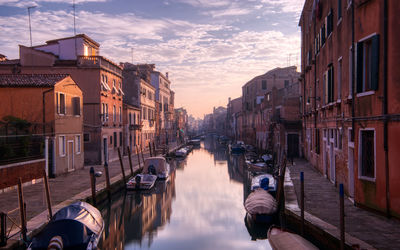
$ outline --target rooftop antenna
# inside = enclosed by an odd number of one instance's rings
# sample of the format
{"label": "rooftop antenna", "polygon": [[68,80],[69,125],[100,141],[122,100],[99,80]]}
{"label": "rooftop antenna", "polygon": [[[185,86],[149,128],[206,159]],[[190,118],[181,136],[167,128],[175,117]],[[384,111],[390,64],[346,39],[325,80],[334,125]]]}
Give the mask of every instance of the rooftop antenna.
{"label": "rooftop antenna", "polygon": [[37,6],[29,6],[31,7],[27,7],[29,19],[29,23],[30,39],[30,47],[32,47],[32,39],[31,24],[31,17],[30,10],[36,7]]}
{"label": "rooftop antenna", "polygon": [[131,61],[133,65],[133,48],[131,48]]}
{"label": "rooftop antenna", "polygon": [[76,9],[75,0],[73,0],[73,9],[74,23],[74,36],[76,36],[76,20],[75,22],[76,16],[76,12],[75,14]]}

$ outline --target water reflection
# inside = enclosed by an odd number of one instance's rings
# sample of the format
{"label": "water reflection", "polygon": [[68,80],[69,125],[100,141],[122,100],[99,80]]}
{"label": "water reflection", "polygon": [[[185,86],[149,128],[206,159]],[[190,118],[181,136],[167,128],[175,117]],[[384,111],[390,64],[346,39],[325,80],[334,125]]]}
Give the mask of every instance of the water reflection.
{"label": "water reflection", "polygon": [[171,167],[175,169],[168,182],[157,182],[155,187],[151,191],[122,194],[111,202],[100,209],[107,224],[103,236],[102,249],[271,249],[265,240],[251,241],[254,237],[250,234],[243,220],[246,213],[243,206],[244,199],[248,194],[249,186],[247,170],[244,165],[243,156],[230,156],[226,151],[225,147],[212,138],[207,138],[201,148],[195,149],[184,160],[171,162]]}

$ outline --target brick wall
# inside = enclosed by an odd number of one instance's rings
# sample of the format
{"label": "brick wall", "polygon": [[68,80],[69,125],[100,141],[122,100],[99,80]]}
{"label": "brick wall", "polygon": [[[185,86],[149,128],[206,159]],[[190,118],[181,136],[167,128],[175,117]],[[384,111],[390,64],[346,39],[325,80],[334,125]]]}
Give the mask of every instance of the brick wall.
{"label": "brick wall", "polygon": [[0,166],[0,190],[17,185],[19,177],[21,177],[23,183],[36,179],[43,178],[43,171],[45,164],[45,159],[40,159],[36,160],[11,164],[2,166]]}

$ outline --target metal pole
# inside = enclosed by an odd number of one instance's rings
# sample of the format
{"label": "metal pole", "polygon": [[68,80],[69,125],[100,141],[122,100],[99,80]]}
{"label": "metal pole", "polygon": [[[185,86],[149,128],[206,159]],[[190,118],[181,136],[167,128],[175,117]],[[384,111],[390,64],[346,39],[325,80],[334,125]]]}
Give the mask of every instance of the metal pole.
{"label": "metal pole", "polygon": [[109,163],[105,162],[104,167],[105,171],[106,183],[106,187],[109,195],[111,194],[110,181],[109,173],[108,164]]}
{"label": "metal pole", "polygon": [[123,177],[124,183],[126,183],[126,178],[124,170],[123,162],[120,150],[120,148],[118,148],[118,154],[120,162],[121,169]]}
{"label": "metal pole", "polygon": [[94,174],[94,169],[92,166],[90,169],[90,175],[91,187],[92,197],[93,205],[96,206],[96,182]]}
{"label": "metal pole", "polygon": [[133,176],[133,169],[131,155],[131,150],[129,146],[127,148],[128,152],[128,156],[131,173],[131,176]]}
{"label": "metal pole", "polygon": [[49,218],[52,219],[52,210],[51,205],[50,192],[49,188],[48,179],[46,173],[45,169],[44,171],[43,169],[44,182],[45,186],[46,198],[49,215]]}
{"label": "metal pole", "polygon": [[339,188],[340,198],[339,196],[340,202],[340,236],[341,234],[340,241],[340,249],[343,250],[345,249],[345,230],[344,215],[345,217],[344,210],[344,191],[343,184],[340,184],[340,190]]}
{"label": "metal pole", "polygon": [[26,219],[25,212],[24,199],[23,195],[22,182],[21,178],[19,178],[18,183],[18,188],[19,206],[20,211],[21,227],[21,233],[23,237],[24,242],[25,241],[27,240],[26,231],[26,224],[25,217]]}
{"label": "metal pole", "polygon": [[301,233],[303,237],[304,235],[304,172],[300,172],[300,176],[301,192],[300,202],[301,210]]}

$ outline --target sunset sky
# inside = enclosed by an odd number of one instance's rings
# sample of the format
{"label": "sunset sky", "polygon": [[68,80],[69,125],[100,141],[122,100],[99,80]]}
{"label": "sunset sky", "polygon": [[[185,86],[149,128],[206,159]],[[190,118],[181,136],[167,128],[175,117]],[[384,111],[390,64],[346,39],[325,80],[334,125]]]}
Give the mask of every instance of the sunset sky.
{"label": "sunset sky", "polygon": [[[300,0],[76,0],[76,34],[83,33],[100,43],[100,54],[116,62],[155,63],[157,71],[168,72],[172,84],[171,88],[176,92],[175,107],[183,107],[196,117],[203,118],[204,114],[211,113],[213,106],[226,106],[229,97],[236,98],[241,95],[241,86],[254,77],[277,67],[286,67],[290,64],[299,66],[300,52],[300,30],[298,26],[299,17],[304,1]],[[0,54],[4,54],[10,59],[18,58],[18,44],[30,46],[27,6],[38,6],[31,11],[32,34],[33,45],[43,44],[48,40],[73,36],[73,15],[72,0],[40,0],[36,1],[0,0]]]}

